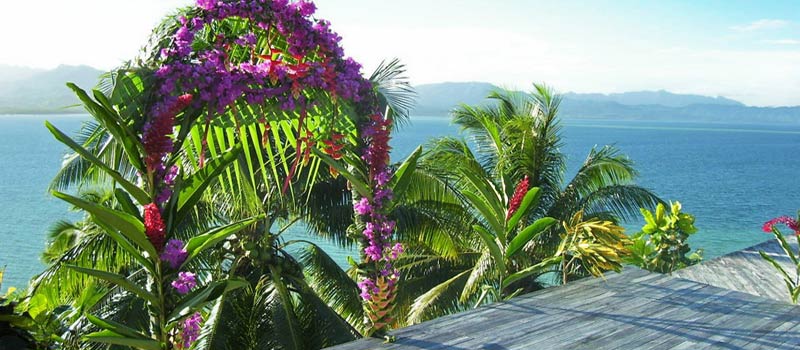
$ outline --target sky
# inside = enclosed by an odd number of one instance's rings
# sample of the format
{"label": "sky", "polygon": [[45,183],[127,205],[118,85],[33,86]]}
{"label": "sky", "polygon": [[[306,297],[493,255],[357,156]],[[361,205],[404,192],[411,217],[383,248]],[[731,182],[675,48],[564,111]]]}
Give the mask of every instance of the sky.
{"label": "sky", "polygon": [[[800,4],[796,1],[741,1],[737,0],[673,1],[533,1],[515,0],[493,1],[464,0],[460,1],[317,0],[317,17],[330,20],[335,31],[342,35],[345,52],[363,64],[367,73],[385,59],[399,58],[405,63],[412,83],[421,84],[448,81],[483,81],[510,88],[528,89],[534,81],[545,83],[560,91],[605,93],[663,89],[673,92],[729,97],[749,105],[764,106],[800,105]],[[135,56],[153,27],[176,7],[190,4],[191,0],[54,0],[20,1],[3,0],[0,16],[0,32],[4,49],[0,53],[0,63],[50,69],[60,64],[84,64],[103,69],[109,69]]]}

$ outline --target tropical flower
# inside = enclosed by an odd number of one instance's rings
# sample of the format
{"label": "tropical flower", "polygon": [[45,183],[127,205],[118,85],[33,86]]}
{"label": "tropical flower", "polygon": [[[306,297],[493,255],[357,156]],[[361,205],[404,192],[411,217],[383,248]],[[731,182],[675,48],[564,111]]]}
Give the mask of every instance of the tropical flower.
{"label": "tropical flower", "polygon": [[158,252],[162,251],[166,238],[165,227],[160,210],[154,202],[145,206],[144,207],[144,219],[145,233],[148,239]]}
{"label": "tropical flower", "polygon": [[780,223],[785,225],[789,228],[794,231],[796,235],[800,236],[800,226],[797,221],[797,220],[788,216],[781,216],[768,221],[761,227],[764,232],[771,233],[773,230],[775,225]]}
{"label": "tropical flower", "polygon": [[171,239],[167,243],[161,256],[161,260],[168,262],[171,268],[175,269],[179,267],[187,259],[188,253],[184,247],[184,242],[180,240],[175,239]]}
{"label": "tropical flower", "polygon": [[177,279],[171,283],[171,286],[176,289],[179,294],[187,294],[190,290],[196,286],[196,281],[195,274],[191,272],[179,272]]}
{"label": "tropical flower", "polygon": [[185,319],[182,324],[181,334],[180,337],[182,342],[181,344],[183,349],[187,349],[191,347],[193,343],[197,340],[200,334],[200,328],[203,321],[200,313],[197,312]]}
{"label": "tropical flower", "polygon": [[525,195],[526,195],[529,189],[529,179],[527,175],[517,184],[514,193],[509,203],[509,207],[507,215],[506,220],[510,219],[519,208]]}

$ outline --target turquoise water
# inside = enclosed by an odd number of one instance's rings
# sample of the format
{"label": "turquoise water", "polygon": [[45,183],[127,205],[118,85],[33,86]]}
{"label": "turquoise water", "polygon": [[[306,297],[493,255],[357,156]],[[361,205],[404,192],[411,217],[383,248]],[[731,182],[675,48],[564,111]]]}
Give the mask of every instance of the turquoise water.
{"label": "turquoise water", "polygon": [[[568,156],[569,176],[577,169],[593,145],[615,144],[634,160],[641,173],[640,184],[654,190],[665,199],[681,201],[686,211],[696,215],[699,232],[691,240],[693,247],[703,247],[708,258],[740,249],[770,238],[759,230],[764,221],[777,215],[793,215],[800,206],[800,198],[794,195],[799,185],[800,163],[795,161],[800,147],[800,126],[741,125],[623,121],[569,120],[564,122],[564,151]],[[0,266],[7,265],[4,287],[23,286],[29,278],[43,268],[37,256],[44,246],[46,228],[57,219],[70,217],[66,205],[50,197],[46,191],[48,183],[60,165],[63,147],[52,138],[42,124],[46,118],[63,130],[70,132],[77,130],[85,116],[0,116],[0,224]],[[411,125],[400,128],[394,137],[394,159],[404,159],[416,146],[436,135],[457,135],[457,129],[450,125],[447,117],[414,117]],[[349,251],[324,243],[326,250],[342,262]],[[294,232],[287,239],[310,238],[302,232]],[[642,225],[636,222],[626,225],[632,228]]]}

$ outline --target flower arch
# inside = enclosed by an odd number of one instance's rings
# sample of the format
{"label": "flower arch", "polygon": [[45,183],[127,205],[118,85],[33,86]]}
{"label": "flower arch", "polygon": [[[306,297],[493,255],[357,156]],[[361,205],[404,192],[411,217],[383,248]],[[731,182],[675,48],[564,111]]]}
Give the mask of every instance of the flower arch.
{"label": "flower arch", "polygon": [[[389,166],[389,144],[393,120],[385,114],[374,85],[362,76],[360,64],[345,56],[340,43],[341,37],[331,30],[329,22],[311,18],[316,9],[311,1],[264,0],[218,1],[198,0],[196,8],[188,11],[158,55],[156,71],[156,102],[143,128],[141,139],[146,153],[147,175],[152,185],[150,190],[156,205],[163,209],[170,202],[177,168],[169,164],[172,155],[180,145],[173,144],[171,136],[177,123],[183,128],[202,124],[206,134],[212,124],[222,125],[260,123],[268,130],[277,124],[290,125],[293,130],[295,156],[282,187],[285,193],[299,165],[308,161],[313,149],[321,149],[324,155],[335,161],[341,158],[341,149],[349,144],[358,146],[366,170],[362,179],[347,178],[352,181],[364,181],[356,190],[354,209],[361,232],[362,274],[358,283],[363,298],[367,333],[383,332],[393,323],[392,309],[399,272],[391,265],[402,251],[402,246],[391,243],[396,224],[387,217],[387,209],[393,196],[389,183],[393,175]],[[146,228],[148,238],[159,250],[164,247],[163,224]],[[161,223],[161,211],[145,210],[145,223]],[[199,163],[203,167],[206,144],[203,137]],[[196,112],[183,112],[182,119],[176,117],[185,109]]]}

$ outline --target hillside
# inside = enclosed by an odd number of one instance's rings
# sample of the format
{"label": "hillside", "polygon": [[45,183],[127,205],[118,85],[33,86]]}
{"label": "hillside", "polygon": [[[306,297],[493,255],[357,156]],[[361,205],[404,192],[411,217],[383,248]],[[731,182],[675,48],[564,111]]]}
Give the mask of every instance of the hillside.
{"label": "hillside", "polygon": [[[752,107],[727,98],[685,94],[676,94],[661,90],[659,91],[644,91],[607,94],[591,94],[569,93],[564,94],[560,112],[563,118],[681,121],[751,123],[781,123],[800,124],[800,106],[786,107]],[[447,116],[449,111],[459,104],[464,103],[472,105],[489,103],[484,96],[497,87],[487,83],[469,82],[467,83],[446,83],[421,85],[416,87],[418,94],[418,107],[414,110],[413,115]]]}
{"label": "hillside", "polygon": [[51,70],[39,70],[27,68],[0,65],[0,114],[25,113],[54,113],[79,112],[84,109],[78,107],[64,108],[76,105],[78,101],[72,91],[65,86],[65,82],[73,82],[84,88],[90,88],[95,86],[99,76],[104,72],[87,66],[69,66],[63,65]]}

